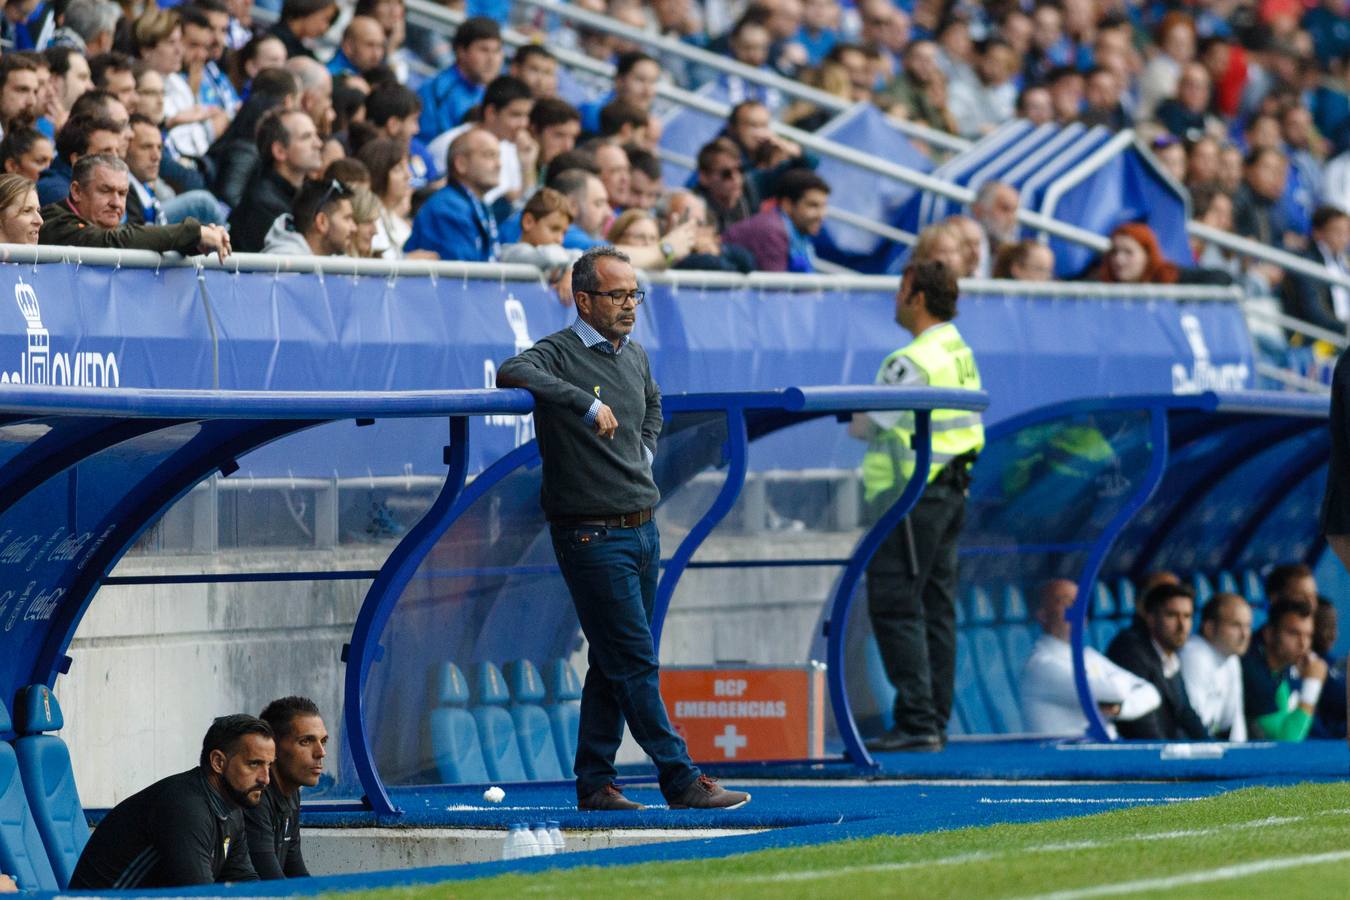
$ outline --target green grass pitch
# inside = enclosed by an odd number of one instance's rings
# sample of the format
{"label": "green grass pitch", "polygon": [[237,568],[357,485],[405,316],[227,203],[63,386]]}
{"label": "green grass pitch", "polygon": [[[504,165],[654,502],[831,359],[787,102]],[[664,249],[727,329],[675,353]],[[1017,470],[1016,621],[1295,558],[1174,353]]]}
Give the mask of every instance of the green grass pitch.
{"label": "green grass pitch", "polygon": [[754,853],[705,861],[577,868],[558,872],[493,878],[353,895],[380,900],[435,898],[661,898],[871,898],[876,897],[1043,898],[1049,900],[1115,896],[1180,898],[1220,897],[1325,898],[1350,894],[1350,783],[1248,789],[1210,798],[1034,823],[877,838]]}

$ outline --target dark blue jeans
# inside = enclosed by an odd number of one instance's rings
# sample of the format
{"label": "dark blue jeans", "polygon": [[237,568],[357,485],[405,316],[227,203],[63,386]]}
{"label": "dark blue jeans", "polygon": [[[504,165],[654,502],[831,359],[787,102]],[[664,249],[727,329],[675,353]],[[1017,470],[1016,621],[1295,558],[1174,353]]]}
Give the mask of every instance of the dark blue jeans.
{"label": "dark blue jeans", "polygon": [[660,542],[654,521],[637,528],[550,527],[554,550],[574,602],[581,627],[589,643],[588,667],[581,699],[578,744],[574,768],[579,799],[611,783],[618,776],[613,762],[622,741],[625,720],[635,739],[657,766],[662,793],[669,799],[682,793],[701,773],[691,763],[684,740],[673,730],[659,691],[658,661],[650,629],[659,572]]}

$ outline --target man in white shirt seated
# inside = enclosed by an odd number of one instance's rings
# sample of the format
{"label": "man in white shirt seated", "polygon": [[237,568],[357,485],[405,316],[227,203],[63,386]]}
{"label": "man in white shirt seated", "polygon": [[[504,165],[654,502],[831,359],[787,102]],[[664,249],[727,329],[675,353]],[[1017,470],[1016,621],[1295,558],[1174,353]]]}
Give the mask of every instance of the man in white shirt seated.
{"label": "man in white shirt seated", "polygon": [[[1020,684],[1023,714],[1029,731],[1041,734],[1082,735],[1087,727],[1087,720],[1080,706],[1074,680],[1069,623],[1065,614],[1076,600],[1077,586],[1067,579],[1052,579],[1042,587],[1036,617],[1044,630],[1022,672]],[[1143,679],[1120,667],[1092,648],[1084,647],[1084,658],[1090,690],[1104,718],[1113,721],[1129,721],[1148,714],[1159,706],[1161,699],[1155,687]],[[1108,730],[1115,736],[1114,727],[1108,723]]]}
{"label": "man in white shirt seated", "polygon": [[1248,740],[1244,710],[1241,659],[1250,644],[1252,629],[1252,611],[1246,599],[1234,593],[1221,592],[1214,594],[1201,611],[1201,633],[1189,638],[1180,653],[1183,679],[1193,708],[1210,734],[1218,739],[1239,742]]}

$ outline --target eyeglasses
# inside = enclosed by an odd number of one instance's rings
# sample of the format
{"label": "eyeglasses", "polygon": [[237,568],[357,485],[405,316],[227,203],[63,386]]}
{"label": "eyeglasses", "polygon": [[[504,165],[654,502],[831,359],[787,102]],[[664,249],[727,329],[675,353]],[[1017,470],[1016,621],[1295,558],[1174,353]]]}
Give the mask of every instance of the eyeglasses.
{"label": "eyeglasses", "polygon": [[584,293],[593,297],[604,297],[610,300],[612,304],[618,307],[624,307],[631,300],[634,306],[641,305],[645,298],[645,290],[612,290],[610,291],[577,291],[577,293]]}

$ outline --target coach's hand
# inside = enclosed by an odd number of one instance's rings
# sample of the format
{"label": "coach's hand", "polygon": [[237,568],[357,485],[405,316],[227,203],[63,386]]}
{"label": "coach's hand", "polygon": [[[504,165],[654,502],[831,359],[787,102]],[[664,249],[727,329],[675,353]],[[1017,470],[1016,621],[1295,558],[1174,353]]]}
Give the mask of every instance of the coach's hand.
{"label": "coach's hand", "polygon": [[612,439],[617,431],[618,423],[610,407],[606,404],[602,404],[597,414],[594,424],[596,434],[603,438]]}

